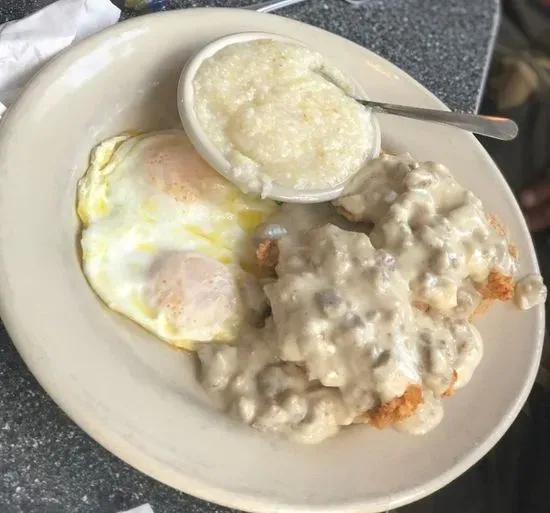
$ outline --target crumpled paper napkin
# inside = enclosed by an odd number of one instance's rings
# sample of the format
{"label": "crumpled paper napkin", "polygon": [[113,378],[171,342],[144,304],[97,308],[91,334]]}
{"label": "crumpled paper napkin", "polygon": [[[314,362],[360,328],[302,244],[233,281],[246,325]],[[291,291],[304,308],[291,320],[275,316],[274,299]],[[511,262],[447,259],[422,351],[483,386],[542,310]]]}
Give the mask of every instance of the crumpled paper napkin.
{"label": "crumpled paper napkin", "polygon": [[145,504],[145,505],[140,506],[131,510],[126,511],[120,513],[154,513],[152,509],[149,504]]}
{"label": "crumpled paper napkin", "polygon": [[0,25],[0,117],[8,106],[16,100],[24,86],[46,61],[71,44],[105,28],[117,22],[120,16],[120,10],[108,0],[60,0],[25,18]]}

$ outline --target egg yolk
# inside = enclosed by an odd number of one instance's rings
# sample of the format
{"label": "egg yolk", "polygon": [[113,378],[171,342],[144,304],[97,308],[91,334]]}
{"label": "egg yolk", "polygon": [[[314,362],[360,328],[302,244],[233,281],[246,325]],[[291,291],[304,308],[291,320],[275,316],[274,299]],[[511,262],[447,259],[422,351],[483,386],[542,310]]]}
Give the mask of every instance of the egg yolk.
{"label": "egg yolk", "polygon": [[149,182],[153,184],[156,188],[168,194],[177,200],[183,202],[194,202],[213,197],[216,191],[223,190],[229,187],[229,183],[207,164],[194,149],[189,141],[174,137],[159,139],[150,143],[144,151],[142,157],[142,167]]}
{"label": "egg yolk", "polygon": [[228,267],[210,258],[195,252],[181,251],[163,253],[155,260],[150,269],[145,300],[150,308],[164,315],[169,323],[186,328],[186,332],[200,331],[203,326],[214,327],[220,333],[237,309],[239,299],[238,286],[235,278]]}

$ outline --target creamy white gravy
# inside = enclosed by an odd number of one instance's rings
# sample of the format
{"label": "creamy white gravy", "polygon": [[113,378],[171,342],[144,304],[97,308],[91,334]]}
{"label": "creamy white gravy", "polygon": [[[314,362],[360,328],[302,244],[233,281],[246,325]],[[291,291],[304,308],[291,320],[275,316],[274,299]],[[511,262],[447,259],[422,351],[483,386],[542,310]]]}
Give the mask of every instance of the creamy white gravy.
{"label": "creamy white gravy", "polygon": [[[468,382],[482,355],[482,344],[477,330],[464,320],[453,320],[415,310],[411,305],[408,282],[400,271],[395,258],[385,250],[375,250],[366,234],[345,231],[333,225],[328,225],[302,233],[299,244],[294,237],[284,236],[279,240],[280,258],[277,270],[279,278],[263,287],[272,308],[272,317],[267,328],[250,333],[236,346],[209,344],[198,349],[202,367],[201,382],[224,410],[258,429],[278,432],[303,443],[314,443],[334,434],[341,427],[352,423],[366,412],[403,394],[409,385],[416,384],[433,393],[432,406],[451,387],[454,371],[458,373],[457,388]],[[401,425],[400,429],[420,432],[436,425],[441,416],[436,406],[423,408],[414,421]]]}
{"label": "creamy white gravy", "polygon": [[[361,224],[343,222],[329,207],[287,205],[260,229],[260,236],[277,239],[279,253],[276,278],[263,285],[272,313],[263,329],[247,331],[235,345],[205,343],[199,350],[201,383],[221,409],[249,425],[263,431],[274,432],[302,443],[317,443],[353,423],[373,420],[372,413],[402,397],[411,386],[421,390],[421,402],[415,409],[392,424],[397,430],[421,435],[436,427],[443,417],[442,398],[452,390],[468,384],[483,355],[483,346],[480,334],[469,319],[481,300],[476,284],[486,279],[492,269],[513,275],[517,266],[505,236],[492,227],[477,197],[457,184],[445,167],[431,163],[415,163],[409,158],[384,157],[373,163],[352,182],[348,195],[336,203]],[[546,293],[540,277],[534,276],[517,283],[516,300],[521,307],[542,301]],[[363,227],[369,234],[351,231]],[[418,301],[431,308],[419,308]]]}
{"label": "creamy white gravy", "polygon": [[518,281],[515,287],[514,301],[521,310],[527,310],[545,302],[547,297],[547,289],[542,280],[542,276],[535,274],[531,274]]}
{"label": "creamy white gravy", "polygon": [[480,200],[470,191],[459,185],[445,166],[432,162],[415,163],[409,156],[399,157],[384,155],[368,165],[352,179],[344,194],[336,203],[343,208],[356,220],[372,224],[371,241],[375,247],[384,248],[397,257],[401,270],[410,283],[414,299],[440,310],[447,311],[464,306],[463,302],[472,301],[470,281],[482,283],[493,269],[509,277],[516,273],[517,263],[510,249],[509,241],[493,228]]}
{"label": "creamy white gravy", "polygon": [[350,90],[349,84],[341,72],[328,64],[320,54],[300,45],[264,39],[227,46],[205,61],[198,70],[194,79],[195,111],[205,133],[231,164],[234,176],[244,189],[257,192],[267,191],[272,182],[300,189],[326,188],[344,182],[359,170],[375,144],[370,112],[346,95]]}

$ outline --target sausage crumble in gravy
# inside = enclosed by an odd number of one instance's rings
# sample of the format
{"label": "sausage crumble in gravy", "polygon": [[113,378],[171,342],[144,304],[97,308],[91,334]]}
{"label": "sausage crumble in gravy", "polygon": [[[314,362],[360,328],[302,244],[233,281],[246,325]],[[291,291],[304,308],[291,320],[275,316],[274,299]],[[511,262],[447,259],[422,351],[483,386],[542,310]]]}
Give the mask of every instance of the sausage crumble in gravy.
{"label": "sausage crumble in gravy", "polygon": [[409,156],[397,157],[384,154],[354,177],[341,198],[335,202],[337,211],[355,224],[345,226],[328,218],[300,223],[296,216],[300,206],[281,208],[294,211],[285,224],[284,216],[264,227],[257,253],[261,264],[273,270],[274,278],[268,279],[263,288],[272,312],[262,328],[247,330],[235,344],[202,344],[198,350],[201,384],[223,410],[256,429],[277,433],[301,443],[317,443],[337,433],[343,426],[365,422],[379,428],[390,427],[420,435],[434,428],[443,417],[442,399],[468,383],[483,355],[482,337],[470,320],[487,309],[491,301],[512,299],[525,310],[546,300],[546,289],[539,276],[530,276],[516,283],[517,255],[504,230],[485,212],[478,197],[458,184],[446,167],[432,162],[416,163]]}

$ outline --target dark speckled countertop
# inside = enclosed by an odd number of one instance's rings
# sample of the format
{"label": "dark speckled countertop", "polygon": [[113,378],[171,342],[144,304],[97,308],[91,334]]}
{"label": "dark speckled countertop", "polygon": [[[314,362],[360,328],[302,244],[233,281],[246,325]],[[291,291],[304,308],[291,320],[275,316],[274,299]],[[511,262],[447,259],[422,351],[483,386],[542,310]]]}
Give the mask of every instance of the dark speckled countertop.
{"label": "dark speckled countertop", "polygon": [[[113,513],[149,502],[156,513],[210,513],[231,511],[178,492],[141,474],[110,454],[78,428],[53,402],[44,392],[27,369],[0,324],[0,513]],[[320,27],[348,38],[378,53],[407,71],[452,108],[475,112],[479,103],[498,22],[499,7],[498,0],[373,0],[357,9],[340,0],[310,0],[300,5],[284,9],[280,13]],[[48,4],[52,0],[1,0],[0,5],[0,23],[21,17]],[[168,2],[171,7],[214,6],[238,7],[252,2],[243,1],[175,1]],[[422,501],[413,506],[415,512],[433,512],[433,504]]]}

